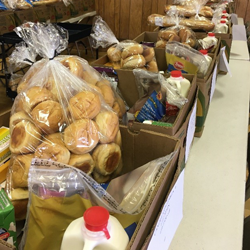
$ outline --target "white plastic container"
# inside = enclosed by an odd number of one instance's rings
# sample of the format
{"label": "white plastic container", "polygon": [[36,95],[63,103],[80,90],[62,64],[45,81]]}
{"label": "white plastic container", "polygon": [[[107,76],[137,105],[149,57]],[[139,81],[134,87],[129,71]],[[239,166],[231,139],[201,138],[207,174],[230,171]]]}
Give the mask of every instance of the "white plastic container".
{"label": "white plastic container", "polygon": [[208,54],[207,50],[200,50],[198,51],[204,55],[206,60],[208,63],[208,65],[210,65],[212,61],[212,59]]}
{"label": "white plastic container", "polygon": [[181,71],[175,70],[173,71],[171,71],[170,76],[168,79],[168,80],[172,85],[174,84],[177,88],[181,96],[186,98],[188,93],[188,91],[190,87],[190,81],[182,76],[182,75]]}
{"label": "white plastic container", "polygon": [[225,15],[221,16],[221,20],[219,21],[224,20],[227,25],[229,22],[227,16],[223,16]]}
{"label": "white plastic container", "polygon": [[228,25],[227,25],[225,20],[221,20],[220,23],[215,26],[214,32],[217,33],[226,33],[224,34],[228,33]]}
{"label": "white plastic container", "polygon": [[129,241],[128,235],[127,234],[117,219],[109,214],[109,213],[104,207],[95,206],[86,210],[82,217],[77,219],[70,223],[65,232],[63,238],[61,245],[61,250],[125,250]]}
{"label": "white plastic container", "polygon": [[215,50],[216,46],[217,48],[218,43],[218,39],[216,38],[214,33],[210,32],[209,32],[207,36],[204,38],[199,40],[199,42],[201,45],[203,49],[211,51],[209,50]]}
{"label": "white plastic container", "polygon": [[226,10],[224,10],[221,12],[221,16],[226,16],[228,19],[229,15]]}

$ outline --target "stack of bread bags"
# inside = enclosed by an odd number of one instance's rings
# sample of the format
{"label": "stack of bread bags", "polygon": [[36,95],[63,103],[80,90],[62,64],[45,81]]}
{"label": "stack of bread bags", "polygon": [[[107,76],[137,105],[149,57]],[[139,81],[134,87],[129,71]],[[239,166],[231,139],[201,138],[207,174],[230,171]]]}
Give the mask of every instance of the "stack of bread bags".
{"label": "stack of bread bags", "polygon": [[[71,56],[52,58],[48,56],[33,65],[24,77],[23,89],[19,93],[15,100],[11,112],[10,123],[11,141],[10,139],[11,161],[6,183],[6,191],[15,208],[16,221],[25,219],[28,199],[28,177],[30,164],[33,158],[37,158],[56,161],[76,167],[88,174],[92,174],[96,181],[103,182],[110,180],[114,174],[118,174],[122,167],[121,152],[121,135],[119,129],[119,115],[111,108],[122,108],[122,102],[117,101],[108,82],[99,75],[85,60]],[[33,29],[37,30],[42,27],[30,23],[22,27],[32,33]],[[52,32],[56,31],[51,26]]]}

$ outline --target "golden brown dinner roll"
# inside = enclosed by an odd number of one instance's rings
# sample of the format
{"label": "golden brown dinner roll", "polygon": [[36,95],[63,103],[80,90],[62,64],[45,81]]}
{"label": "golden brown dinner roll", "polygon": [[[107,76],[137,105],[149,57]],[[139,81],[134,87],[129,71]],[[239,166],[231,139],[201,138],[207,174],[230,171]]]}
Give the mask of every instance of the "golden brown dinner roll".
{"label": "golden brown dinner roll", "polygon": [[28,176],[29,170],[33,156],[33,154],[28,154],[24,155],[18,155],[13,157],[12,160],[11,164],[12,182],[12,187],[15,188],[24,187],[28,187]]}
{"label": "golden brown dinner roll", "polygon": [[21,95],[21,102],[23,102],[23,109],[28,113],[38,104],[44,101],[49,100],[54,100],[56,99],[54,95],[50,91],[45,88],[37,86],[28,88],[26,92],[22,92]]}
{"label": "golden brown dinner roll", "polygon": [[11,135],[10,143],[9,147],[11,152],[15,154],[24,154],[32,152],[34,152],[37,146],[41,143],[41,139],[42,135],[41,134],[41,130],[31,122],[30,121],[22,120],[14,126]]}
{"label": "golden brown dinner roll", "polygon": [[99,141],[99,136],[98,125],[93,121],[89,119],[81,119],[83,120],[78,120],[74,122],[67,127],[64,132],[64,142],[66,146],[72,153],[77,154],[84,154],[90,152],[96,146]]}
{"label": "golden brown dinner roll", "polygon": [[124,48],[121,54],[121,58],[124,59],[131,56],[141,54],[143,53],[143,46],[140,44],[134,44],[129,46],[128,46]]}
{"label": "golden brown dinner roll", "polygon": [[95,165],[94,166],[94,161],[92,157],[89,153],[88,153],[81,155],[71,154],[69,163],[67,164],[73,166],[79,169],[89,175],[90,174],[93,172]]}
{"label": "golden brown dinner roll", "polygon": [[39,103],[31,112],[31,116],[36,126],[38,126],[45,134],[49,134],[57,132],[60,130],[62,130],[62,126],[65,122],[63,109],[59,103],[51,100],[50,100]]}
{"label": "golden brown dinner roll", "polygon": [[61,133],[52,133],[54,134],[45,135],[44,137],[44,141],[48,143],[52,143],[61,144],[62,146],[66,146],[65,145],[63,141],[63,134]]}
{"label": "golden brown dinner roll", "polygon": [[12,205],[14,206],[15,218],[16,221],[21,221],[26,219],[27,207],[28,203],[28,199],[23,199],[21,200],[11,200]]}
{"label": "golden brown dinner roll", "polygon": [[157,63],[155,60],[153,60],[147,63],[147,70],[151,72],[158,72],[158,68]]}
{"label": "golden brown dinner roll", "polygon": [[64,146],[61,144],[52,143],[46,142],[42,142],[36,149],[34,155],[35,158],[46,159],[56,161],[61,163],[68,164],[70,159],[70,153],[68,149]]}
{"label": "golden brown dinner roll", "polygon": [[17,91],[18,95],[20,93],[27,88],[28,84],[28,82],[24,80],[22,81],[20,81],[19,85],[18,83]]}
{"label": "golden brown dinner roll", "polygon": [[93,171],[92,175],[94,180],[99,183],[105,183],[110,181],[111,179],[111,175],[106,175],[106,176],[101,174],[96,171]]}
{"label": "golden brown dinner roll", "polygon": [[111,175],[111,179],[115,178],[120,175],[123,169],[123,163],[121,159],[117,168]]}
{"label": "golden brown dinner roll", "polygon": [[148,62],[152,60],[153,60],[153,59],[155,55],[155,53],[154,48],[150,47],[146,47],[145,49],[144,47],[143,53],[144,59],[145,57],[146,62]]}
{"label": "golden brown dinner roll", "polygon": [[114,140],[114,144],[115,142],[118,146],[119,145],[120,148],[122,148],[122,139],[120,130],[119,129]]}
{"label": "golden brown dinner roll", "polygon": [[163,29],[158,32],[158,37],[159,39],[163,39],[167,41],[172,37],[175,37],[177,39],[176,37],[178,37],[177,33],[173,30],[169,29]]}
{"label": "golden brown dinner roll", "polygon": [[114,102],[114,93],[112,89],[109,84],[107,84],[103,81],[98,81],[96,84],[97,87],[101,90],[102,94],[103,97],[106,103],[111,107],[113,106]]}
{"label": "golden brown dinner roll", "polygon": [[121,159],[121,152],[120,148],[117,144],[113,143],[109,143],[111,144],[99,144],[94,150],[92,156],[95,163],[95,170],[101,174],[104,175],[109,175],[113,173],[117,168]]}
{"label": "golden brown dinner roll", "polygon": [[165,48],[167,43],[167,41],[165,40],[160,39],[162,40],[157,41],[155,45],[156,48]]}
{"label": "golden brown dinner roll", "polygon": [[71,114],[73,119],[78,120],[83,118],[87,118],[92,119],[100,112],[101,108],[101,101],[99,95],[99,94],[94,91],[82,91],[77,94],[71,98],[70,99],[68,108]]}
{"label": "golden brown dinner roll", "polygon": [[74,57],[68,57],[61,61],[61,62],[64,66],[70,70],[71,72],[72,73],[78,77],[81,78],[83,77],[83,69],[81,64],[79,60],[78,60]]}
{"label": "golden brown dinner roll", "polygon": [[127,69],[139,68],[143,67],[146,63],[145,58],[141,55],[135,55],[128,57],[122,61],[122,68],[126,69],[129,68]]}
{"label": "golden brown dinner roll", "polygon": [[107,55],[110,61],[113,62],[117,62],[121,60],[121,50],[120,50],[115,47],[110,47],[109,49],[108,47],[107,54]]}
{"label": "golden brown dinner roll", "polygon": [[108,143],[113,142],[119,129],[119,119],[116,113],[112,111],[107,111],[109,110],[101,112],[96,116],[95,121],[99,128],[100,136],[100,143]]}
{"label": "golden brown dinner roll", "polygon": [[31,121],[31,120],[30,116],[26,113],[22,111],[18,111],[20,112],[17,112],[12,115],[11,114],[9,125],[10,129],[10,133],[11,133],[15,125],[23,120],[30,121]]}

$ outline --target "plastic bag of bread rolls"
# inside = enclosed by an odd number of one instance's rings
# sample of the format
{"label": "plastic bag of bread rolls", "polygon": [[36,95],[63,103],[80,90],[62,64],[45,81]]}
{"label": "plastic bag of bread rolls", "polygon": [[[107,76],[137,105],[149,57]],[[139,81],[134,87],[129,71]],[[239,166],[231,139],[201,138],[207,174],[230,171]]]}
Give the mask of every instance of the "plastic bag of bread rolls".
{"label": "plastic bag of bread rolls", "polygon": [[190,48],[178,42],[169,42],[166,46],[166,55],[167,67],[167,71],[170,72],[173,70],[179,70],[183,73],[193,74],[197,73],[198,77],[204,77],[210,65],[203,54],[196,50],[192,48]]}
{"label": "plastic bag of bread rolls", "polygon": [[[16,32],[31,46],[44,58],[33,64],[27,73],[30,76],[25,78],[25,86],[15,99],[11,112],[10,125],[11,138],[9,147],[12,154],[12,158],[6,184],[7,193],[11,200],[24,200],[27,196],[27,179],[30,163],[32,158],[51,160],[77,167],[89,175],[95,171],[105,176],[110,175],[118,168],[121,160],[121,143],[119,139],[119,119],[117,114],[105,100],[106,86],[112,91],[108,93],[113,94],[111,87],[100,77],[95,84],[86,80],[81,79],[70,71],[61,61],[69,57],[54,58],[55,50],[59,53],[65,49],[66,42],[64,40],[67,35],[61,32],[67,32],[60,29],[59,33],[53,24],[27,23],[17,28]],[[81,67],[78,74],[83,75],[84,71]]]}
{"label": "plastic bag of bread rolls", "polygon": [[184,44],[193,48],[197,48],[198,43],[194,32],[191,29],[181,25],[177,25],[172,27],[160,29],[158,33],[158,40],[155,45],[155,47],[160,48],[165,48],[167,42],[175,41],[180,42]]}
{"label": "plastic bag of bread rolls", "polygon": [[101,17],[97,17],[94,22],[91,35],[90,35],[93,41],[94,47],[97,48],[100,46],[104,48],[108,48],[107,51],[107,55],[111,64],[114,69],[127,69],[142,68],[149,71],[154,72],[158,72],[158,67],[156,62],[154,48],[139,44],[135,41],[131,40],[126,40],[119,42],[113,33],[108,26],[102,19]]}

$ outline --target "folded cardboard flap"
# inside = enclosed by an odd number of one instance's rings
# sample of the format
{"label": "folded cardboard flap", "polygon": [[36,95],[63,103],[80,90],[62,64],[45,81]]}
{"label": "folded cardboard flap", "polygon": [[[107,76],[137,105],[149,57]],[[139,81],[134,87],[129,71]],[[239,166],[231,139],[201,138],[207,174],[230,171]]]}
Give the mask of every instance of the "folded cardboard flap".
{"label": "folded cardboard flap", "polygon": [[0,240],[0,249],[3,250],[11,250],[9,249],[13,250],[16,250],[16,247],[12,245],[1,239]]}

